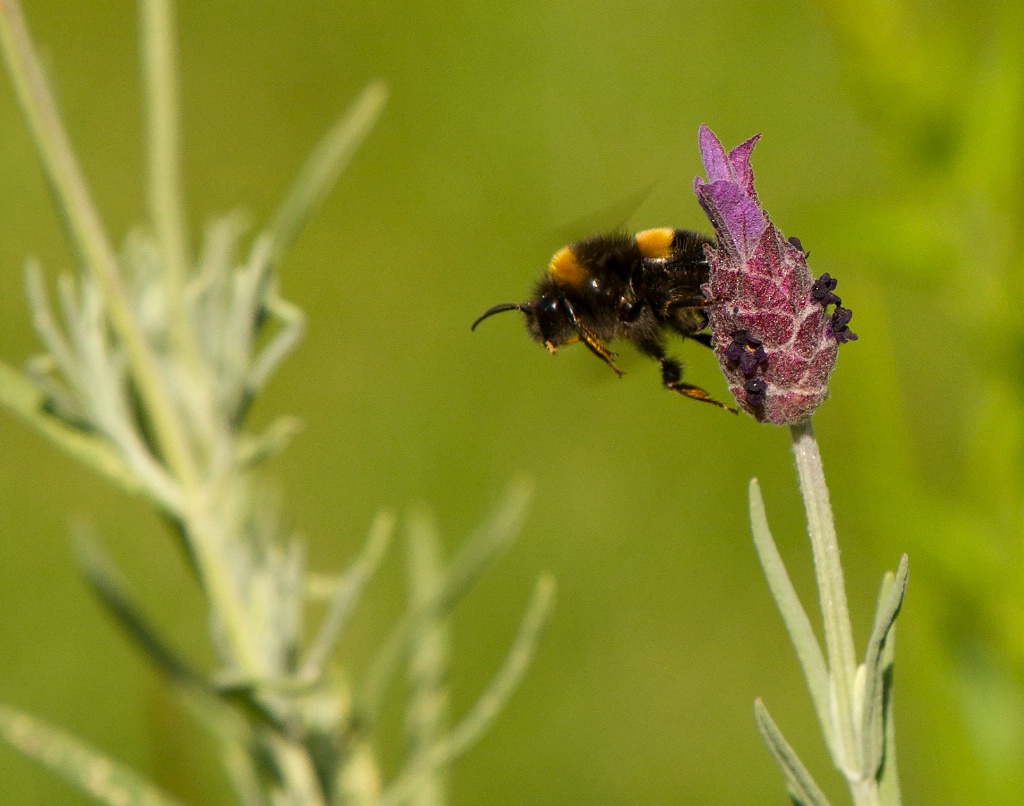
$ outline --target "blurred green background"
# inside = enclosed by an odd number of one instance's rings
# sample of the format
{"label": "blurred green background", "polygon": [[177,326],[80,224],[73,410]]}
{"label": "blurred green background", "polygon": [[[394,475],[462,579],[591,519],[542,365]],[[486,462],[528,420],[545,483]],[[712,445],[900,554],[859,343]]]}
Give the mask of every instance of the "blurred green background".
{"label": "blurred green background", "polygon": [[[708,228],[692,195],[698,125],[708,122],[729,146],[763,131],[754,159],[761,199],[780,228],[813,251],[812,269],[836,275],[861,341],[843,348],[829,400],[816,418],[862,647],[880,575],[909,551],[912,583],[898,632],[896,706],[900,771],[906,804],[1010,804],[1024,801],[1024,586],[1021,445],[1024,399],[1022,97],[1024,15],[1014,2],[699,3],[264,3],[215,1],[179,3],[187,186],[195,236],[210,217],[240,207],[258,228],[267,221],[314,141],[370,78],[386,78],[393,94],[383,119],[283,268],[283,292],[309,313],[309,335],[253,414],[297,413],[307,428],[276,466],[287,514],[309,538],[314,568],[336,570],[353,556],[376,509],[429,503],[451,549],[520,474],[536,479],[536,500],[519,543],[456,611],[455,714],[464,711],[500,661],[536,573],[550,569],[560,581],[558,610],[530,674],[495,728],[455,771],[454,804],[785,804],[783,784],[753,725],[752,698],[763,695],[778,723],[838,804],[848,798],[824,752],[798,666],[753,554],[744,503],[749,477],[761,479],[774,533],[810,610],[813,579],[786,433],[663,392],[655,365],[624,347],[622,381],[581,348],[551,357],[528,340],[516,316],[500,317],[471,335],[468,324],[491,303],[522,299],[556,247],[599,226]],[[161,525],[142,504],[113,492],[7,416],[0,421],[0,698],[63,726],[145,771],[190,803],[225,802],[227,790],[208,738],[93,603],[77,576],[67,535],[74,518],[95,524],[164,628],[204,658],[204,610]],[[144,211],[136,14],[133,3],[26,0],[26,11],[106,223],[118,241]],[[31,253],[54,272],[72,261],[8,81],[0,84],[0,342],[4,359],[16,364],[38,349],[23,301],[20,264]],[[375,584],[343,651],[355,673],[402,603],[402,566],[395,555]],[[0,746],[0,800],[11,803],[85,803],[76,792]],[[724,395],[713,355],[677,344],[692,381]],[[652,188],[636,210],[605,220],[645,187]]]}

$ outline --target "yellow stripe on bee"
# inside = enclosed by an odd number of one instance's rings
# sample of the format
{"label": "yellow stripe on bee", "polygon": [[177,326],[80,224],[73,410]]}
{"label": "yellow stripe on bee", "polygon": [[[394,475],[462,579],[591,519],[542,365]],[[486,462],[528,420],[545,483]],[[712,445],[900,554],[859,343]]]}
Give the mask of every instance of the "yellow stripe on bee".
{"label": "yellow stripe on bee", "polygon": [[572,287],[580,287],[589,279],[590,273],[579,261],[570,247],[564,247],[555,253],[550,263],[548,271],[550,276],[560,285]]}
{"label": "yellow stripe on bee", "polygon": [[644,259],[666,259],[672,256],[672,246],[675,236],[675,230],[671,228],[658,228],[640,231],[634,236]]}

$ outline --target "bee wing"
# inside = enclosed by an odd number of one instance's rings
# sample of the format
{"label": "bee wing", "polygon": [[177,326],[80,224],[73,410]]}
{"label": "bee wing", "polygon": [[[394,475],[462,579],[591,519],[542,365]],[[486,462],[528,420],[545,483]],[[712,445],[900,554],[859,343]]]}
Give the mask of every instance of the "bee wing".
{"label": "bee wing", "polygon": [[625,231],[627,223],[650,196],[658,183],[652,182],[615,202],[586,214],[556,228],[554,232],[560,243],[571,243],[596,232],[612,232]]}

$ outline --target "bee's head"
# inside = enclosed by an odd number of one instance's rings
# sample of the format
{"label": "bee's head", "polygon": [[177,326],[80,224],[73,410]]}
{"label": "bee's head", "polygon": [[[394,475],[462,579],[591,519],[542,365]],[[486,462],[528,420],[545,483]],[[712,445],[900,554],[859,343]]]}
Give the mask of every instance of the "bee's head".
{"label": "bee's head", "polygon": [[563,296],[551,292],[539,294],[530,304],[527,310],[527,331],[533,339],[543,344],[552,354],[560,346],[576,339],[576,329],[572,315]]}
{"label": "bee's head", "polygon": [[532,300],[522,303],[504,303],[494,306],[483,313],[472,325],[473,330],[485,319],[495,314],[512,310],[518,310],[525,314],[528,334],[535,340],[543,344],[553,354],[556,348],[576,338],[576,330],[572,316],[561,295],[554,293],[541,293]]}

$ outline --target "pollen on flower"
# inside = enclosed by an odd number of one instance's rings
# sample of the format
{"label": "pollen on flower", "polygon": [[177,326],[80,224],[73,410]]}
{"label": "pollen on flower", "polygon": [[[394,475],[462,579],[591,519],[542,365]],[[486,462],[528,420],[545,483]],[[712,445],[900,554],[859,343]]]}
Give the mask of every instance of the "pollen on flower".
{"label": "pollen on flower", "polygon": [[814,280],[807,265],[807,253],[798,237],[785,238],[761,206],[756,193],[750,157],[759,134],[726,153],[717,137],[704,125],[698,139],[708,179],[695,178],[695,191],[717,234],[718,247],[705,246],[710,268],[709,281],[703,287],[713,346],[732,393],[741,407],[760,421],[780,425],[797,423],[807,418],[827,398],[827,383],[835,364],[839,344],[858,339],[848,326],[852,313],[834,292],[838,282],[827,273]]}

